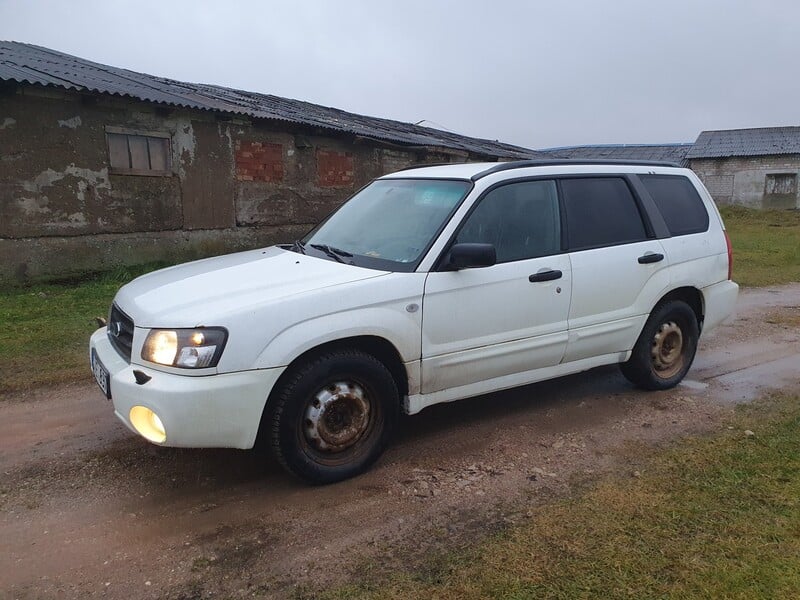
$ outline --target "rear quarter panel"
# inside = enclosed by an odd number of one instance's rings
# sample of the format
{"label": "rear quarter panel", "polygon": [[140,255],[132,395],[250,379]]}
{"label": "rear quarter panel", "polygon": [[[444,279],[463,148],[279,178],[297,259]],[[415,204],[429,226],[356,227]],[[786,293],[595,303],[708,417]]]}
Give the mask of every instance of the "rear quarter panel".
{"label": "rear quarter panel", "polygon": [[701,290],[711,285],[727,280],[728,272],[728,256],[723,223],[718,210],[712,198],[697,176],[692,172],[687,170],[685,174],[695,186],[709,216],[709,226],[707,231],[694,234],[676,236],[662,240],[670,261],[671,288],[694,287]]}

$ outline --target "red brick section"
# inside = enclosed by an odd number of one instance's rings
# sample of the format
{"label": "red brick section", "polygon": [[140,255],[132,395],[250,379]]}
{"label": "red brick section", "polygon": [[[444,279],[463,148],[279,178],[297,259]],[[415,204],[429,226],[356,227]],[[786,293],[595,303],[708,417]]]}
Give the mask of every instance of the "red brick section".
{"label": "red brick section", "polygon": [[317,150],[317,170],[318,184],[323,187],[332,187],[351,186],[354,182],[354,160],[351,153],[339,152],[328,150]]}
{"label": "red brick section", "polygon": [[243,181],[268,182],[282,182],[284,175],[284,167],[283,150],[281,144],[237,141],[235,148],[236,179]]}

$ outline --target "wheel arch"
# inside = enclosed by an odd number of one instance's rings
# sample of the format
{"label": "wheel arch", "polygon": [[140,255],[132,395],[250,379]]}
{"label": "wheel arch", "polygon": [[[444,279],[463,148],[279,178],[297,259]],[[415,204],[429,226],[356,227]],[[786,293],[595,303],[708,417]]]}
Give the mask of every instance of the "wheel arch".
{"label": "wheel arch", "polygon": [[701,332],[704,318],[704,303],[703,296],[699,289],[691,286],[686,286],[671,290],[660,298],[654,307],[653,312],[658,307],[670,301],[677,300],[683,301],[691,307],[697,319],[698,328]]}
{"label": "wheel arch", "polygon": [[278,379],[272,389],[265,405],[265,412],[267,411],[275,395],[297,366],[328,352],[339,350],[356,350],[361,351],[372,356],[382,363],[390,372],[395,382],[401,401],[409,392],[409,375],[398,350],[390,341],[380,336],[366,335],[361,335],[341,338],[320,344],[303,352],[292,360]]}

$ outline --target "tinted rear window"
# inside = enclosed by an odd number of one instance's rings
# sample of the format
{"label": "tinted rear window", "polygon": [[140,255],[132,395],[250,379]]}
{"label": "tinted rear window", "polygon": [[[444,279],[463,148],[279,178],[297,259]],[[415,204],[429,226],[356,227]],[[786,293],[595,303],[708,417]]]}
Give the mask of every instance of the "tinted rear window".
{"label": "tinted rear window", "polygon": [[674,236],[703,232],[707,230],[709,225],[709,217],[702,201],[693,184],[686,177],[666,175],[642,175],[640,178],[662,215],[670,232]]}
{"label": "tinted rear window", "polygon": [[626,182],[620,178],[609,177],[607,178],[592,178],[566,179],[561,181],[564,205],[566,214],[569,243],[571,249],[579,249],[614,245],[644,240],[647,235],[638,207]]}

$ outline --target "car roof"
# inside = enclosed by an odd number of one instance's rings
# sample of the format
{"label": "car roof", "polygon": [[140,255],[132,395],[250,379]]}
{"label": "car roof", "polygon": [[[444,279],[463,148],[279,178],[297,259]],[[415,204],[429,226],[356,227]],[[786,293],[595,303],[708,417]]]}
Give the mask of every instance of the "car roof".
{"label": "car roof", "polygon": [[679,164],[657,161],[637,161],[574,159],[560,159],[546,160],[531,160],[500,162],[495,162],[428,165],[413,166],[406,169],[385,175],[380,179],[411,178],[462,179],[475,181],[492,174],[523,168],[550,167],[547,171],[552,171],[552,167],[594,167],[609,166],[617,168],[660,167],[680,168]]}

